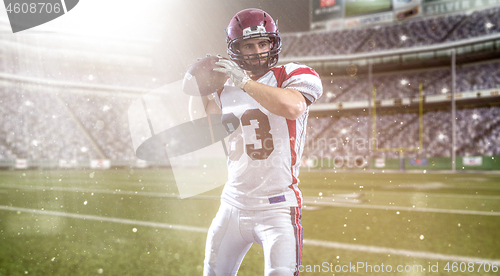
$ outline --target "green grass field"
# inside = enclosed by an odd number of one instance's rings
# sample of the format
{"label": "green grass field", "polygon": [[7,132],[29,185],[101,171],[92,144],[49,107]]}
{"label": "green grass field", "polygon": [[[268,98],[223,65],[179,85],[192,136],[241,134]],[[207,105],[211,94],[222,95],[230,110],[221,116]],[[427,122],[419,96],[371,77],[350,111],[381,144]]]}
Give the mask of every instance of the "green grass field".
{"label": "green grass field", "polygon": [[[0,171],[0,275],[202,275],[206,231],[219,206],[220,188],[200,196],[181,200],[176,197],[177,190],[170,171],[153,169],[135,170],[122,170],[101,171],[83,170],[68,171],[58,170]],[[398,173],[366,172],[302,171],[300,186],[304,194],[305,206],[303,210],[304,243],[302,275],[385,275],[390,266],[393,275],[499,275],[500,255],[500,174]],[[263,275],[263,254],[258,245],[254,245],[246,256],[238,275]]]}
{"label": "green grass field", "polygon": [[355,1],[349,1],[345,3],[345,16],[362,15],[362,14],[373,13],[383,11],[390,11],[391,7],[391,0],[357,0]]}

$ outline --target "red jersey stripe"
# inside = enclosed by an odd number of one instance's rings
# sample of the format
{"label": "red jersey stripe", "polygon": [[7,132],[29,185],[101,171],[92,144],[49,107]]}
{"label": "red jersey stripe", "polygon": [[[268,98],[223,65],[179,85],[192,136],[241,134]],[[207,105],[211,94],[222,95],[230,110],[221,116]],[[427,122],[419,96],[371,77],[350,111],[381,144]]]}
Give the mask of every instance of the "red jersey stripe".
{"label": "red jersey stripe", "polygon": [[306,74],[313,75],[319,78],[319,76],[316,71],[315,71],[311,68],[306,67],[302,67],[294,70],[288,74],[284,80],[284,81],[287,80],[293,76]]}

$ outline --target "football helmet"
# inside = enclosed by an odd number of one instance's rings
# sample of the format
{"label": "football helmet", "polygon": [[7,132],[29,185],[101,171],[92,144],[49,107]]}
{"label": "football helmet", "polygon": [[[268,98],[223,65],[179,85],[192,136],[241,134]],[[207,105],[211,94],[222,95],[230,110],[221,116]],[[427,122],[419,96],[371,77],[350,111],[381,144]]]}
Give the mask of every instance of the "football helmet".
{"label": "football helmet", "polygon": [[[271,16],[264,11],[259,9],[252,8],[243,10],[237,13],[230,21],[226,30],[227,40],[227,49],[230,59],[236,62],[243,69],[249,71],[253,74],[260,75],[264,73],[270,68],[277,64],[278,60],[278,56],[281,50],[281,41],[277,25]],[[265,53],[246,55],[242,54],[239,50],[239,44],[242,40],[256,38],[262,38],[268,38],[271,44],[271,49]],[[259,63],[251,62],[258,59]]]}

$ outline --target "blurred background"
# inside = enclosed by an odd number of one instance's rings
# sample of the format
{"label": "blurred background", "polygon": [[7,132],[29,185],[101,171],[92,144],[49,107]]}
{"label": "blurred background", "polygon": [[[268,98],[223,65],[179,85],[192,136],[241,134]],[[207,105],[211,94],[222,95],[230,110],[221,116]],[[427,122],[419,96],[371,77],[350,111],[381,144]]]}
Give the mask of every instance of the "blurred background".
{"label": "blurred background", "polygon": [[325,0],[263,1],[212,1],[206,4],[195,1],[110,1],[83,1],[67,14],[45,24],[15,34],[11,32],[6,10],[0,10],[0,84],[2,119],[0,146],[0,167],[13,168],[17,161],[29,167],[89,166],[91,160],[110,160],[112,166],[135,166],[136,161],[128,132],[126,112],[132,101],[147,92],[182,79],[187,68],[199,58],[209,54],[226,54],[225,28],[232,15],[245,8],[254,7],[266,10],[278,21],[283,40],[280,64],[298,61],[313,67],[322,77],[325,95],[310,110],[308,141],[304,157],[309,165],[325,159],[328,167],[343,167],[350,162],[358,169],[374,168],[378,157],[379,166],[400,169],[406,167],[452,169],[469,167],[480,169],[500,168],[493,157],[499,155],[498,83],[499,9],[495,1],[483,2],[465,1],[393,1],[387,0],[329,1]]}
{"label": "blurred background", "polygon": [[[164,101],[170,101],[153,92],[178,84],[191,64],[207,54],[226,56],[225,27],[236,12],[250,7],[264,9],[278,22],[283,44],[279,65],[291,62],[301,62],[315,69],[322,79],[324,94],[310,109],[300,178],[304,199],[304,264],[364,262],[421,265],[430,271],[430,264],[458,261],[460,265],[481,262],[489,265],[473,272],[497,271],[500,257],[499,217],[500,125],[500,0],[303,0],[243,1],[147,0],[143,1],[85,0],[64,15],[42,25],[13,34],[5,8],[0,7],[0,248],[0,275],[201,275],[206,232],[219,205],[220,188],[200,196],[181,200],[169,162],[149,162],[136,158],[130,132],[129,108],[146,94]],[[220,163],[195,156],[189,163],[188,175],[197,181],[210,181],[225,174],[206,166]],[[262,252],[252,247],[243,264],[240,275],[260,275],[263,270]],[[193,175],[191,168],[205,168],[208,174]],[[426,275],[425,270],[415,273],[409,271],[404,275]]]}
{"label": "blurred background", "polygon": [[319,103],[311,108],[309,139],[304,158],[311,164],[324,159],[330,163],[326,167],[342,167],[352,159],[356,168],[375,167],[377,157],[380,165],[400,169],[418,164],[419,169],[433,163],[436,169],[465,169],[469,164],[477,169],[498,167],[493,157],[499,154],[498,84],[499,8],[494,0],[487,3],[470,1],[392,1],[388,0],[328,1],[213,1],[208,4],[197,1],[148,1],[139,3],[128,1],[82,1],[66,15],[34,28],[16,34],[11,33],[6,10],[0,11],[0,80],[2,113],[0,165],[7,168],[15,166],[17,160],[28,167],[83,166],[89,166],[91,160],[111,160],[112,166],[134,166],[136,161],[128,132],[126,110],[133,100],[152,90],[182,79],[187,68],[199,58],[209,54],[226,54],[225,28],[232,15],[245,8],[254,7],[266,10],[278,21],[283,40],[281,63],[296,61],[310,65],[322,76],[325,92]]}
{"label": "blurred background", "polygon": [[51,167],[55,160],[77,160],[109,159],[117,162],[135,160],[128,131],[126,111],[132,100],[154,89],[182,79],[188,67],[205,54],[226,54],[225,29],[231,17],[240,10],[251,7],[257,7],[274,11],[276,19],[280,19],[283,32],[307,30],[309,26],[307,1],[283,1],[279,2],[257,1],[214,1],[206,4],[196,1],[161,1],[149,0],[144,2],[112,1],[82,1],[66,15],[44,24],[25,31],[13,34],[10,28],[6,9],[0,9],[0,48],[1,100],[3,120],[0,159],[4,167],[12,167],[14,159],[27,159],[31,167]]}

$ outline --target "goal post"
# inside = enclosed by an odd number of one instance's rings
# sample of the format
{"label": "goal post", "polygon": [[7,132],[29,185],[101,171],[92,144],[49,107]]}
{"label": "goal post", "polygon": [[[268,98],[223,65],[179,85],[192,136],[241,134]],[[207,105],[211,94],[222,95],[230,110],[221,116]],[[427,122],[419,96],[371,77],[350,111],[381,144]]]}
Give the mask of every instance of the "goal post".
{"label": "goal post", "polygon": [[[415,151],[421,151],[423,148],[423,86],[421,82],[419,84],[419,94],[418,99],[419,103],[418,110],[419,135],[418,147],[387,147],[379,148],[377,144],[377,128],[376,117],[377,119],[376,98],[377,90],[375,86],[372,86],[372,95],[373,93],[372,102],[372,132],[373,130],[372,137],[373,137],[372,142],[372,148],[376,151],[396,151],[400,153],[400,159],[404,160],[404,152]],[[404,163],[399,166],[403,170]]]}

